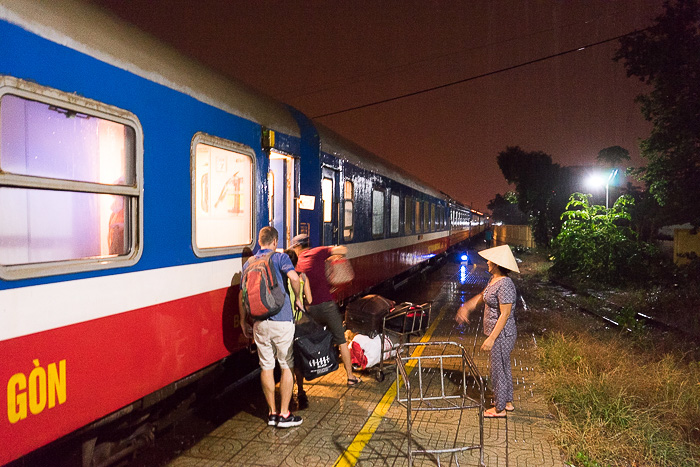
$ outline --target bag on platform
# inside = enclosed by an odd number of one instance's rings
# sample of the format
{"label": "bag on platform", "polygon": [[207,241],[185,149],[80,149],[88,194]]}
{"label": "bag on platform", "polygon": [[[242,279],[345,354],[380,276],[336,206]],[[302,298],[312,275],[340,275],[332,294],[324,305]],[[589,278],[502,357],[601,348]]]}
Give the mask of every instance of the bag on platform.
{"label": "bag on platform", "polygon": [[312,321],[296,325],[294,344],[294,350],[295,366],[301,370],[305,380],[311,380],[332,372],[339,368],[337,356],[333,344],[333,336],[329,331]]}
{"label": "bag on platform", "polygon": [[328,283],[332,285],[342,285],[351,282],[354,278],[354,272],[349,261],[346,257],[339,255],[332,255],[327,259],[325,264],[326,270],[325,272]]}

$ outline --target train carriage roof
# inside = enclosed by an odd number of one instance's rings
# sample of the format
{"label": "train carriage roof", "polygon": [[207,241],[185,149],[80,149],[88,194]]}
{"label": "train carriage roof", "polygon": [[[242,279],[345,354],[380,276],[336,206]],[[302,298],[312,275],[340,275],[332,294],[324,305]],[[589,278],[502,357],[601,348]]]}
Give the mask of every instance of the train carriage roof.
{"label": "train carriage roof", "polygon": [[326,153],[345,160],[361,168],[383,175],[421,192],[425,193],[440,199],[449,200],[449,196],[413,176],[403,169],[381,158],[375,154],[344,138],[318,122],[314,122],[319,134],[321,143],[321,150]]}
{"label": "train carriage roof", "polygon": [[40,36],[83,53],[152,81],[186,94],[198,100],[280,132],[298,137],[300,133],[297,123],[283,104],[252,89],[244,84],[226,77],[215,72],[101,8],[76,0],[3,0],[0,4],[0,17]]}

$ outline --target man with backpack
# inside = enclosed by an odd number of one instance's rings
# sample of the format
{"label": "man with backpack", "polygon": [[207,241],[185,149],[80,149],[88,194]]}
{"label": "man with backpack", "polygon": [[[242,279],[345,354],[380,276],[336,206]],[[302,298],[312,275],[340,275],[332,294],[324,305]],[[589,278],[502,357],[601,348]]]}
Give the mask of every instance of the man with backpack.
{"label": "man with backpack", "polygon": [[[264,395],[269,408],[268,425],[286,428],[301,425],[303,421],[301,417],[293,415],[288,409],[294,386],[293,369],[294,365],[293,342],[295,329],[292,306],[288,294],[284,291],[288,277],[296,297],[300,296],[300,284],[299,277],[287,255],[275,252],[278,242],[278,233],[275,228],[267,226],[260,230],[258,240],[260,251],[243,265],[239,298],[239,308],[242,330],[245,337],[250,338],[251,332],[256,344],[261,368],[261,381]],[[280,392],[280,411],[276,411],[274,370],[276,359],[279,363],[281,369]],[[298,298],[295,305],[303,309],[303,304]],[[249,319],[253,319],[253,325],[251,330]]]}

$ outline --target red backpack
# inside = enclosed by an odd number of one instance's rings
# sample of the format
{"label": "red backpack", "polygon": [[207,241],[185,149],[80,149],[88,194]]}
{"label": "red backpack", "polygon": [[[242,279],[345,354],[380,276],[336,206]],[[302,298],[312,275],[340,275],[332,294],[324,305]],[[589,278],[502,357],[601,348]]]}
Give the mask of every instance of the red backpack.
{"label": "red backpack", "polygon": [[249,259],[247,267],[242,275],[241,284],[243,306],[247,314],[255,320],[265,320],[279,313],[285,303],[286,293],[277,280],[277,276],[272,265],[272,257],[275,251],[260,257],[253,257]]}

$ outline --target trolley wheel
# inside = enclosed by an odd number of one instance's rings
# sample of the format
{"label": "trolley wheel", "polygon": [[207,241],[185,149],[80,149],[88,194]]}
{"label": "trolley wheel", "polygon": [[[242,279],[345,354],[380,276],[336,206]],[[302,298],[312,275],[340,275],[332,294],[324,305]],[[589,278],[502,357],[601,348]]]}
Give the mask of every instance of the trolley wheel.
{"label": "trolley wheel", "polygon": [[383,371],[379,370],[376,371],[375,379],[379,382],[380,382],[384,381],[385,377],[385,375]]}

